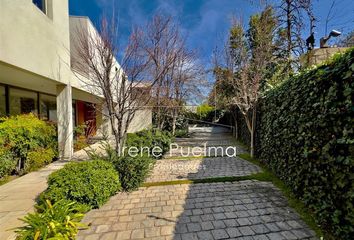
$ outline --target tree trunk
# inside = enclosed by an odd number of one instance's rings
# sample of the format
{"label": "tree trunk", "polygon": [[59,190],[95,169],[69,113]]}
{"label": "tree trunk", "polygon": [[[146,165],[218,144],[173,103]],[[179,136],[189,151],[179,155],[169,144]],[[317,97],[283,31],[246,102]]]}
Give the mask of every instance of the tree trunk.
{"label": "tree trunk", "polygon": [[164,128],[165,120],[162,118],[160,118],[160,126],[159,124],[158,129],[162,131]]}
{"label": "tree trunk", "polygon": [[255,151],[254,140],[255,140],[254,137],[256,121],[256,116],[257,110],[256,112],[256,107],[254,107],[252,111],[252,115],[251,130],[250,134],[251,136],[251,149],[250,154],[253,159]]}
{"label": "tree trunk", "polygon": [[159,130],[162,130],[161,123],[161,107],[160,109],[161,105],[160,93],[161,83],[161,79],[159,79],[158,82],[156,93],[156,104],[157,102],[156,108],[157,106],[156,111],[157,111],[156,114],[156,125]]}
{"label": "tree trunk", "polygon": [[236,117],[234,121],[235,121],[235,139],[238,140],[238,122]]}
{"label": "tree trunk", "polygon": [[176,122],[177,118],[176,114],[173,114],[172,123],[172,135],[174,136],[176,132]]}
{"label": "tree trunk", "polygon": [[251,141],[250,142],[250,155],[253,159],[254,155],[254,133],[252,130],[250,133],[251,138],[250,136],[251,140],[250,138]]}
{"label": "tree trunk", "polygon": [[162,130],[161,123],[161,116],[159,103],[158,102],[156,117],[156,125],[159,130]]}
{"label": "tree trunk", "polygon": [[115,142],[115,149],[116,153],[120,156],[121,152],[120,143],[120,138],[118,134],[119,133],[115,133],[114,136],[115,140],[114,138]]}
{"label": "tree trunk", "polygon": [[286,3],[287,4],[286,8],[286,12],[287,18],[286,16],[287,26],[287,42],[288,40],[287,47],[287,56],[289,60],[291,56],[292,44],[291,32],[292,24],[291,4],[291,0],[287,0]]}
{"label": "tree trunk", "polygon": [[243,114],[244,118],[245,118],[246,124],[250,134],[250,153],[251,157],[254,157],[254,151],[255,153],[254,144],[254,137],[256,121],[256,107],[254,107],[251,114],[252,114],[251,119],[249,119],[249,114]]}
{"label": "tree trunk", "polygon": [[234,120],[235,132],[235,139],[238,140],[238,128],[237,113],[237,109],[234,110],[234,111],[231,109],[232,116]]}
{"label": "tree trunk", "polygon": [[116,124],[116,120],[114,116],[113,115],[112,111],[109,110],[109,119],[111,127],[112,134],[114,138],[115,150],[118,154],[119,152],[119,148],[120,150],[119,143],[119,135],[118,130],[114,127],[118,126]]}
{"label": "tree trunk", "polygon": [[252,140],[253,136],[252,131],[251,121],[248,117],[248,114],[245,114],[243,113],[244,118],[247,126],[247,130],[248,129],[251,136],[250,139],[251,137],[250,141],[251,139],[250,144],[251,150],[250,154],[252,154]]}

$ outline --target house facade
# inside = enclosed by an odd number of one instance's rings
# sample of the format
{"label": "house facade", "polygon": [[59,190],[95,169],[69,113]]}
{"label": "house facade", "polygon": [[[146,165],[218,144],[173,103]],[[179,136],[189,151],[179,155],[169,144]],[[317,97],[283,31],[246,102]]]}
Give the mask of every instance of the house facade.
{"label": "house facade", "polygon": [[[102,98],[91,93],[79,79],[72,64],[74,56],[75,34],[75,26],[80,22],[86,24],[88,28],[95,29],[88,17],[69,17],[68,0],[0,0],[0,116],[16,115],[26,113],[33,113],[42,119],[57,123],[60,158],[71,159],[73,152],[74,127],[85,124],[88,136],[101,135],[109,135],[111,128],[107,119],[101,114],[104,110]],[[138,113],[129,128],[129,132],[139,131],[151,125],[151,113],[148,109]]]}

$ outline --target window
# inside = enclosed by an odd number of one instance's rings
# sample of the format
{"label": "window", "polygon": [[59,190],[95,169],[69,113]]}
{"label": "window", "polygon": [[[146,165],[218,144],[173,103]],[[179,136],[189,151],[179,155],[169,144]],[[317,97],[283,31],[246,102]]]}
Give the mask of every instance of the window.
{"label": "window", "polygon": [[46,0],[32,0],[32,1],[40,10],[46,14]]}
{"label": "window", "polygon": [[0,117],[2,117],[6,116],[6,99],[5,86],[1,86],[0,84]]}
{"label": "window", "polygon": [[76,100],[72,100],[72,116],[73,126],[76,127],[77,125],[77,120],[76,115],[77,117],[76,112],[77,108],[76,107]]}
{"label": "window", "polygon": [[53,122],[57,122],[57,116],[56,97],[54,96],[44,94],[40,94],[40,118],[44,120],[48,120]]}
{"label": "window", "polygon": [[36,92],[28,91],[9,87],[9,99],[10,115],[17,115],[21,114],[32,113],[37,114],[38,112],[37,104],[38,96]]}

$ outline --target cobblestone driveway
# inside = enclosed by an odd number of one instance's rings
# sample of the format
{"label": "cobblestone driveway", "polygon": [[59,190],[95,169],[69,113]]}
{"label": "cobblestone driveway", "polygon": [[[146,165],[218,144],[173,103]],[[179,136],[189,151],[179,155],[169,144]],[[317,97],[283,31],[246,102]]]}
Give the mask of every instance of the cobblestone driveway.
{"label": "cobblestone driveway", "polygon": [[[102,208],[88,212],[83,221],[90,225],[90,229],[79,231],[78,239],[84,240],[95,239],[121,240],[128,239],[170,239],[177,240],[238,239],[247,240],[266,239],[270,240],[287,239],[316,239],[313,231],[309,229],[296,212],[289,207],[286,200],[278,189],[268,182],[250,181],[240,181],[231,183],[215,183],[183,184],[163,186],[143,187],[131,193],[120,193],[113,197]],[[198,179],[223,176],[244,176],[261,171],[258,167],[248,162],[238,158],[220,157],[190,160],[179,160],[163,159],[158,161],[152,174],[146,181],[155,182],[183,179]],[[223,141],[222,135],[228,142],[231,135],[210,127],[204,134],[202,128],[198,128],[187,143],[182,141],[182,145],[188,146],[188,142],[197,142],[203,139],[212,142]]]}
{"label": "cobblestone driveway", "polygon": [[239,158],[218,157],[214,158],[209,158],[190,160],[158,160],[150,177],[145,181],[150,182],[156,182],[177,180],[186,179],[202,179],[215,177],[234,176],[243,176],[250,175],[255,173],[260,172],[260,168],[246,161]]}
{"label": "cobblestone driveway", "polygon": [[137,191],[130,193],[122,193],[115,196],[99,210],[93,210],[86,215],[84,221],[91,224],[90,229],[80,232],[79,239],[176,239],[190,240],[195,239],[305,239],[312,239],[314,234],[299,218],[299,217],[292,209],[288,207],[285,199],[273,185],[269,183],[254,181],[242,181],[231,183],[219,183],[184,185],[176,185],[141,188]]}

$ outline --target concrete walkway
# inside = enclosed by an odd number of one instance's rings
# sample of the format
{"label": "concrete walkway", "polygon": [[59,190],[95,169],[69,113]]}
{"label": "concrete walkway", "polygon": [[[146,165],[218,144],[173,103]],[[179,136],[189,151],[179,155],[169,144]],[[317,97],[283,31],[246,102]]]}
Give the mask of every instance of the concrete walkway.
{"label": "concrete walkway", "polygon": [[[287,201],[278,189],[269,182],[252,181],[248,180],[230,183],[177,184],[165,186],[143,187],[131,193],[118,193],[99,209],[93,210],[87,213],[83,221],[91,226],[90,228],[79,232],[78,239],[88,240],[93,239],[163,239],[186,240],[199,239],[203,240],[212,239],[267,239],[271,240],[284,239],[316,239],[314,233],[288,205]],[[183,179],[195,179],[226,176],[245,176],[261,171],[258,167],[241,159],[224,157],[183,160],[179,159],[179,155],[175,154],[176,159],[163,159],[158,161],[152,174],[146,181],[155,182]],[[198,146],[206,141],[209,145],[233,141],[230,134],[222,128],[192,128],[192,138],[186,139],[180,139],[176,141],[185,147],[192,146]]]}
{"label": "concrete walkway", "polygon": [[[69,161],[56,161],[37,171],[29,173],[10,182],[0,186],[0,240],[15,239],[15,234],[11,229],[21,226],[22,222],[18,219],[23,217],[29,212],[33,212],[34,210],[35,201],[39,194],[47,188],[47,178],[49,174],[63,167]],[[87,154],[83,149],[74,153],[73,160],[83,160],[87,159]],[[90,146],[95,149],[101,145],[97,143]]]}

